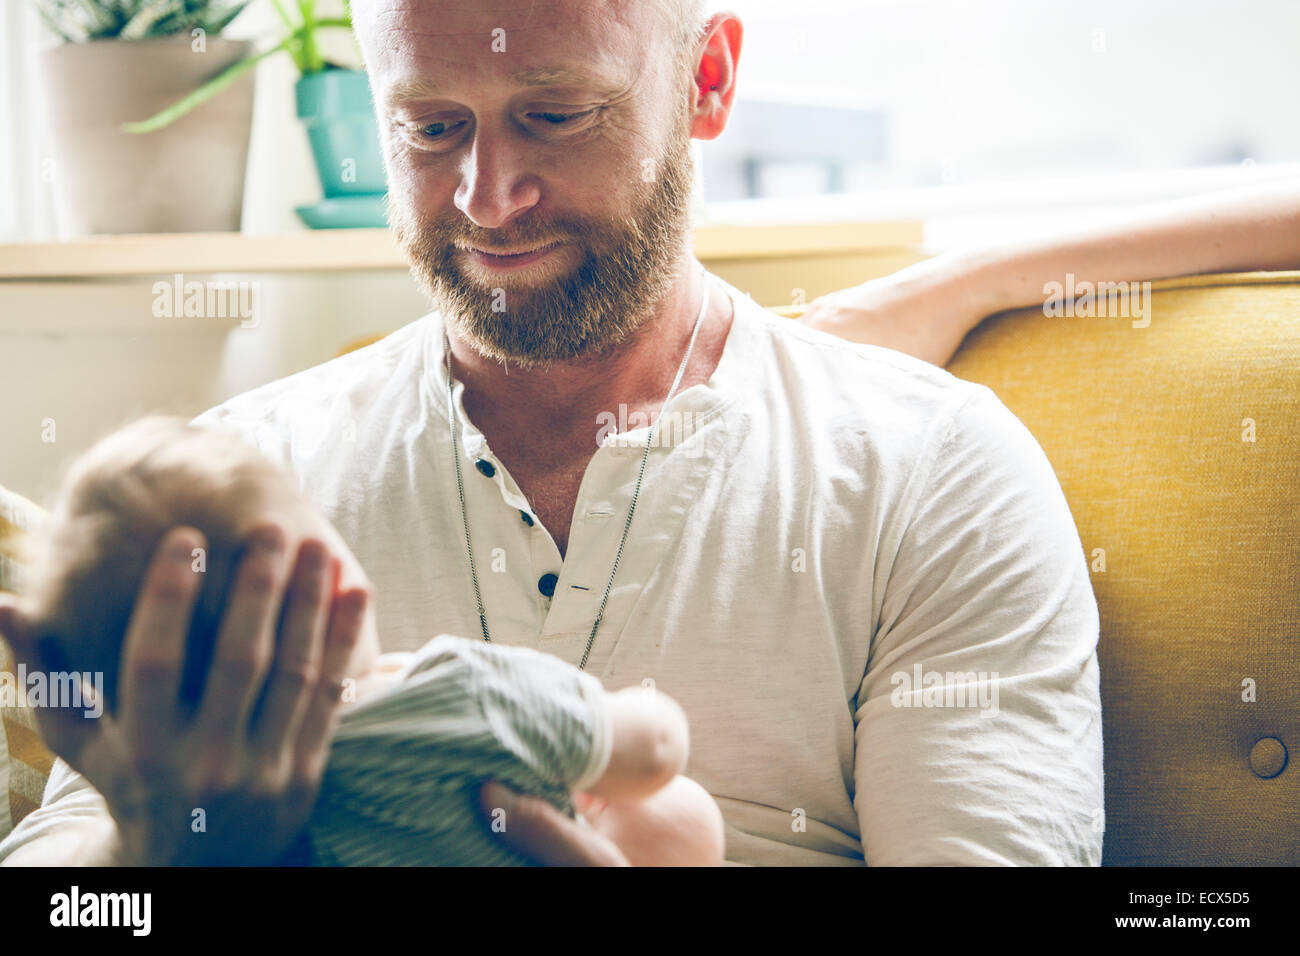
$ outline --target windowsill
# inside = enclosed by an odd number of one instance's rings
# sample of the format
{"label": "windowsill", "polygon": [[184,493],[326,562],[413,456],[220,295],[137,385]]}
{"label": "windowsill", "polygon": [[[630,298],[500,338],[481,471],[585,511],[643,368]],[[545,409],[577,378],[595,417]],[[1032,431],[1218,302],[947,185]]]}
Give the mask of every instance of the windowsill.
{"label": "windowsill", "polygon": [[[1215,167],[1001,183],[977,183],[922,187],[894,187],[865,193],[710,203],[694,233],[696,254],[705,264],[840,256],[892,258],[903,252],[916,255],[943,249],[1087,226],[1113,219],[1140,205],[1228,188],[1300,176],[1300,164]],[[387,229],[290,231],[282,234],[184,234],[104,236],[60,242],[0,242],[0,281],[86,279],[175,274],[265,274],[406,271],[407,265]]]}
{"label": "windowsill", "polygon": [[[271,235],[249,235],[238,233],[104,236],[61,242],[0,243],[0,279],[9,281],[121,277],[148,275],[238,273],[325,273],[408,269],[406,262],[387,228],[371,229],[304,231]],[[695,229],[695,254],[704,262],[895,251],[919,246],[922,241],[922,223],[915,221],[768,224],[764,225],[701,225]]]}
{"label": "windowsill", "polygon": [[994,182],[956,182],[942,185],[882,187],[868,192],[741,200],[708,204],[713,218],[738,225],[749,223],[773,224],[788,220],[923,221],[926,250],[932,252],[1086,228],[1118,219],[1143,206],[1218,191],[1300,178],[1300,163],[1226,165]]}

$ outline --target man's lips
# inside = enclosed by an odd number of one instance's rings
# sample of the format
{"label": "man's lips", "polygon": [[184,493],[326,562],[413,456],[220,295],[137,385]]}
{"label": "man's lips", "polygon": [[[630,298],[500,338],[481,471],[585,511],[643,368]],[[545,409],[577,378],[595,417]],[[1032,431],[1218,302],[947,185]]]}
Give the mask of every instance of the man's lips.
{"label": "man's lips", "polygon": [[499,249],[487,247],[469,247],[470,250],[498,257],[510,257],[544,250],[558,244],[557,241],[529,246],[520,246],[507,249]]}
{"label": "man's lips", "polygon": [[483,266],[499,270],[525,266],[540,260],[562,245],[559,241],[530,247],[517,247],[512,250],[497,250],[472,247],[463,250],[477,263]]}

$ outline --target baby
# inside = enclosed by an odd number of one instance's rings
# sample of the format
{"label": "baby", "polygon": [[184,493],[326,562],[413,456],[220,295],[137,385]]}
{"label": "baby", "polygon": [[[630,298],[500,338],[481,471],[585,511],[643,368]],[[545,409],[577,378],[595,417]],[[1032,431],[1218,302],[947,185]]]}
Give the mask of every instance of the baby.
{"label": "baby", "polygon": [[[718,865],[723,855],[722,815],[706,790],[682,775],[689,743],[685,715],[670,697],[642,687],[607,693],[596,678],[541,652],[440,635],[414,654],[381,655],[372,604],[344,682],[344,701],[318,799],[307,829],[313,862],[324,864],[521,864],[493,829],[510,828],[501,810],[486,821],[475,799],[480,785],[489,778],[547,800],[569,815],[607,835],[634,865]],[[244,539],[258,522],[273,518],[288,535],[291,556],[307,535],[323,539],[341,564],[337,589],[368,584],[363,571],[334,528],[309,505],[291,474],[230,433],[188,425],[181,419],[151,417],[136,422],[100,441],[72,466],[50,519],[36,536],[34,570],[26,591],[35,632],[50,639],[71,668],[102,675],[103,706],[114,712],[121,647],[138,589],[156,545],[173,525],[190,526],[204,533],[207,546],[194,565],[205,574],[192,619],[180,695],[193,708],[201,702],[226,591]]]}

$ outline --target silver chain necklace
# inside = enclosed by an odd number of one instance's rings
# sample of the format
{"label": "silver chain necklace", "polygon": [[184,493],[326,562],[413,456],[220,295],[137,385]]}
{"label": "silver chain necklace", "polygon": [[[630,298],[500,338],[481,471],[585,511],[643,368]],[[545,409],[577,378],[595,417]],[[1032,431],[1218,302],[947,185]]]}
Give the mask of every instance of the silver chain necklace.
{"label": "silver chain necklace", "polygon": [[[703,285],[702,305],[691,335],[687,349],[659,414],[651,426],[642,454],[639,471],[619,544],[606,587],[578,668],[584,669],[593,646],[622,556],[636,507],[650,451],[662,416],[675,394],[685,372],[709,303],[708,272],[701,270]],[[483,638],[487,642],[492,642],[474,560],[468,520],[459,450],[457,417],[453,391],[450,343],[444,330],[444,338],[447,372],[450,428],[453,458],[469,566]]]}

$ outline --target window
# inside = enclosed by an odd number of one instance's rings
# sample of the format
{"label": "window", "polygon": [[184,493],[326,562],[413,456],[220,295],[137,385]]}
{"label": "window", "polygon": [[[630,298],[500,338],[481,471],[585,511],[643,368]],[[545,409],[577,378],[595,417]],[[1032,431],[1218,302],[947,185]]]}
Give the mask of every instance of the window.
{"label": "window", "polygon": [[[1300,5],[1290,0],[1142,0],[806,0],[730,0],[711,8],[735,10],[746,26],[734,120],[720,139],[702,144],[704,199],[735,212],[738,200],[808,197],[795,208],[929,216],[938,205],[999,206],[1002,200],[985,198],[1014,184],[1042,206],[1054,192],[1061,203],[1073,200],[1067,182],[1130,177],[1127,184],[1085,189],[1091,203],[1123,193],[1124,201],[1198,190],[1203,170],[1235,171],[1208,178],[1216,182],[1267,174],[1266,166],[1300,161],[1300,132],[1291,95],[1300,85],[1295,39],[1300,33]],[[1034,192],[1031,183],[1057,183]]]}

